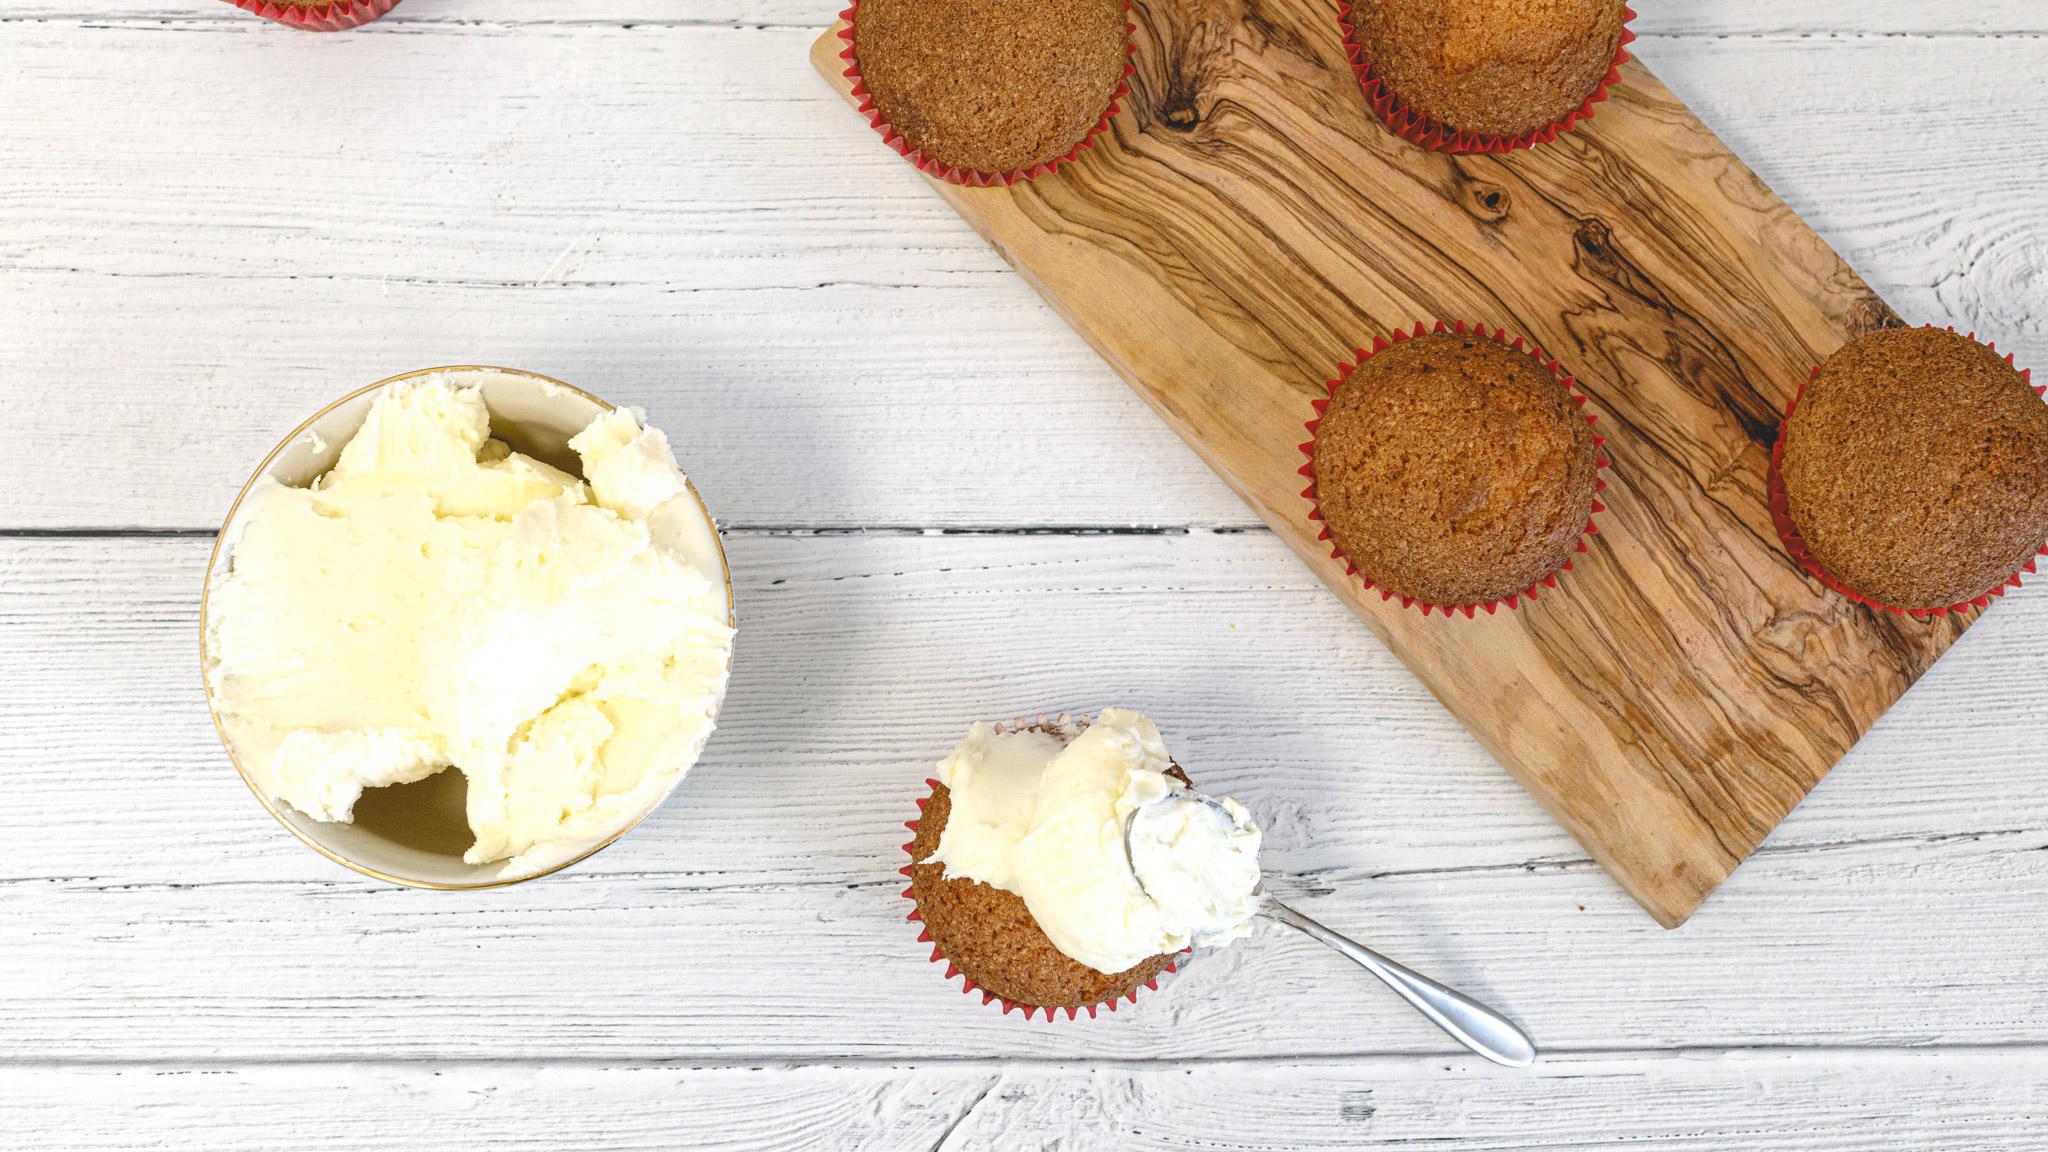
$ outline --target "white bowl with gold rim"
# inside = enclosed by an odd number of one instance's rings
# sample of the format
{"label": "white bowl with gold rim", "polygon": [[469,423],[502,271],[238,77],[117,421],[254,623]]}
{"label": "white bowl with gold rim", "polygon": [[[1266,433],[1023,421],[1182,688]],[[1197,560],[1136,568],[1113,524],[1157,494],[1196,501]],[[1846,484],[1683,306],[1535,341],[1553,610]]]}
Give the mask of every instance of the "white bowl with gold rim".
{"label": "white bowl with gold rim", "polygon": [[[391,385],[437,375],[479,389],[491,416],[491,435],[519,452],[578,476],[582,463],[567,442],[615,405],[552,378],[516,370],[484,366],[453,366],[416,371],[379,381],[328,404],[288,434],[259,464],[234,501],[216,540],[201,601],[201,672],[216,727],[231,762],[266,810],[303,843],[330,859],[363,874],[397,884],[430,889],[488,888],[533,880],[582,861],[622,837],[667,799],[673,787],[606,837],[544,867],[507,875],[502,864],[469,865],[462,856],[472,837],[463,807],[467,782],[458,770],[444,770],[417,783],[366,790],[356,805],[354,823],[322,822],[272,800],[254,779],[225,730],[212,687],[207,642],[212,591],[229,570],[233,546],[241,534],[249,491],[263,476],[292,487],[303,487],[330,470],[380,394]],[[687,476],[683,482],[698,515],[684,518],[673,544],[691,565],[721,586],[728,624],[733,623],[731,573],[713,518]],[[724,694],[722,683],[712,709],[714,719]]]}

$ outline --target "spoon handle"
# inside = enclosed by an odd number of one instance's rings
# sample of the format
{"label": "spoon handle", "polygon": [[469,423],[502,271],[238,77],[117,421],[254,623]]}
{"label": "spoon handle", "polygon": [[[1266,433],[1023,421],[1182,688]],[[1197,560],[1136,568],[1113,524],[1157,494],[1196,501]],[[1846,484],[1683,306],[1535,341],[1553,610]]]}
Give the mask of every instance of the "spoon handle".
{"label": "spoon handle", "polygon": [[1527,1067],[1535,1061],[1536,1049],[1529,1037],[1510,1020],[1483,1004],[1384,957],[1268,896],[1264,901],[1262,913],[1321,942],[1369,970],[1436,1025],[1467,1048],[1493,1062],[1510,1067]]}

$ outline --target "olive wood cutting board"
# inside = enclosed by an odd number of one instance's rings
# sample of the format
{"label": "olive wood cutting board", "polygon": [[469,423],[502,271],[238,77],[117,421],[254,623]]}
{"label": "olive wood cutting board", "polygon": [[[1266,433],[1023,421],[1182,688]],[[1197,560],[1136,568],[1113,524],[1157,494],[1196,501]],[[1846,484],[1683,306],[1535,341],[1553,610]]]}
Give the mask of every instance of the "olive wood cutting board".
{"label": "olive wood cutting board", "polygon": [[[1663,926],[1683,923],[1973,620],[1976,613],[1926,621],[1874,614],[1802,577],[1778,543],[1765,502],[1768,453],[1786,402],[1814,365],[1851,336],[1898,320],[1849,267],[1638,61],[1593,118],[1553,144],[1506,156],[1442,156],[1402,142],[1373,118],[1348,64],[1330,0],[1137,0],[1133,86],[1109,132],[1060,174],[1005,188],[932,187],[988,240]],[[1365,590],[1317,538],[1298,471],[1312,403],[1354,348],[1427,317],[1504,326],[1560,358],[1590,399],[1613,464],[1591,549],[1537,601],[1473,619],[1424,614]],[[812,63],[851,101],[836,28],[813,47]]]}

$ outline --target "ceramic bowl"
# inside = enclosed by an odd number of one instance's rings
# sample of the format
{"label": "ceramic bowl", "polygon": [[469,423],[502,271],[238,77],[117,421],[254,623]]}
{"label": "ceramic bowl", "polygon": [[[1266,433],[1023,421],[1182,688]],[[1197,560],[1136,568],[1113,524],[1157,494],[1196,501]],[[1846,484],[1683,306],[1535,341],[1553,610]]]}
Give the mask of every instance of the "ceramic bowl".
{"label": "ceramic bowl", "polygon": [[[249,487],[265,475],[285,485],[303,487],[331,468],[385,387],[435,374],[480,387],[491,416],[492,434],[518,451],[580,476],[580,461],[567,442],[613,405],[582,390],[536,374],[495,367],[463,366],[422,370],[393,377],[351,393],[319,410],[285,437],[256,468],[229,511],[213,550],[201,604],[202,679],[226,753],[265,809],[302,842],[332,860],[366,875],[401,885],[434,889],[486,888],[533,880],[584,860],[626,834],[665,799],[667,794],[606,837],[524,873],[507,873],[505,864],[470,865],[461,856],[473,839],[463,811],[467,785],[459,770],[445,770],[419,783],[364,791],[351,824],[319,822],[267,797],[255,783],[224,730],[207,672],[208,605],[214,585],[228,572],[234,542],[239,539]],[[686,518],[675,538],[686,560],[721,586],[729,622],[732,615],[731,573],[712,516],[686,478],[685,484],[698,515]]]}

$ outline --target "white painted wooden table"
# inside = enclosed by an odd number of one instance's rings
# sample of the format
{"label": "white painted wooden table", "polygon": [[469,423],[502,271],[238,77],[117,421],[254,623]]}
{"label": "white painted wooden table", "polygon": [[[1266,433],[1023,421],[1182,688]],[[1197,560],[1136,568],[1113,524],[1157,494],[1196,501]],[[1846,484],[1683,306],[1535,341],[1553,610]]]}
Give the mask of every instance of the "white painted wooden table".
{"label": "white painted wooden table", "polygon": [[[2048,708],[2041,693],[2048,587],[2002,601],[1683,930],[1659,931],[969,230],[829,92],[804,61],[830,0],[415,0],[361,33],[296,35],[207,0],[0,0],[0,1032],[0,1146],[264,1148],[1590,1148],[2048,1147]],[[403,369],[474,360],[532,368],[648,409],[729,527],[743,630],[723,729],[675,799],[631,837],[569,874],[504,891],[451,895],[392,890],[338,869],[291,841],[254,803],[215,745],[196,671],[196,599],[212,529],[255,459],[300,417],[341,392]],[[1148,710],[1203,781],[1245,798],[1268,822],[1272,884],[1312,913],[1512,1011],[1547,1050],[1537,1070],[1508,1074],[1465,1056],[1338,957],[1277,930],[1199,962],[1132,1013],[1068,1024],[1006,1019],[942,983],[901,919],[898,845],[925,772],[971,718],[1112,703]],[[1906,316],[1976,328],[2047,368],[2048,6],[2029,0],[1647,0],[1639,53]]]}

